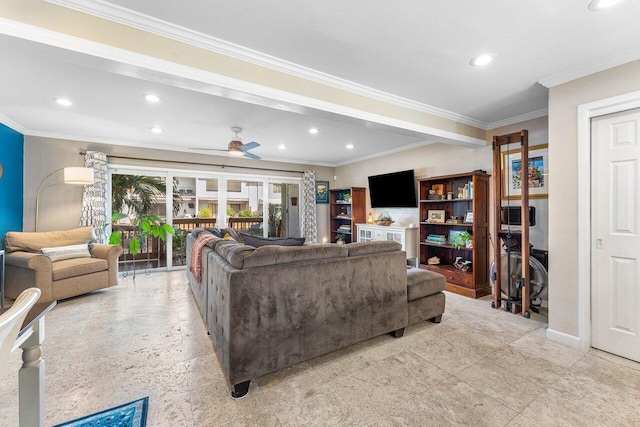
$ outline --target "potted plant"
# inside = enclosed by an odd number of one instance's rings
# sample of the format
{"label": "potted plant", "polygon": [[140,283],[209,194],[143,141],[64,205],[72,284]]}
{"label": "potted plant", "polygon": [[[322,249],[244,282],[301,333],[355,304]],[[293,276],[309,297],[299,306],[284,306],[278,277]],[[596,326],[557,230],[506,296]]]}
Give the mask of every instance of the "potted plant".
{"label": "potted plant", "polygon": [[456,249],[459,249],[463,247],[469,247],[472,242],[472,236],[469,232],[465,231],[453,236],[450,241],[451,245]]}
{"label": "potted plant", "polygon": [[347,238],[346,234],[340,233],[339,232],[336,236],[336,243],[339,244],[345,244],[346,242],[346,238]]}
{"label": "potted plant", "polygon": [[379,225],[387,226],[391,225],[394,221],[392,219],[390,215],[387,211],[385,211],[379,216],[375,222]]}
{"label": "potted plant", "polygon": [[[142,247],[150,236],[166,241],[166,234],[175,235],[175,230],[171,225],[163,222],[161,218],[156,215],[148,214],[146,215],[137,215],[131,224],[133,230],[129,237],[129,251],[132,255],[134,263],[134,279],[135,277],[135,256],[141,252]],[[109,239],[109,244],[120,245],[122,241],[122,231],[116,230],[111,233]],[[127,215],[120,213],[116,213],[112,215],[112,223],[127,217]]]}

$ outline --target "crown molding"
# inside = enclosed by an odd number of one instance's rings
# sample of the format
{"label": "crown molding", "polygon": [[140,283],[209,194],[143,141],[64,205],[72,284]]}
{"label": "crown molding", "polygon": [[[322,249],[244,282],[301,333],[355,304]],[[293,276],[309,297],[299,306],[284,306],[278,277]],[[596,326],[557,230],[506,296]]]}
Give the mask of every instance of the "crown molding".
{"label": "crown molding", "polygon": [[497,128],[530,120],[546,116],[548,116],[548,108],[538,110],[534,111],[520,115],[498,121],[494,122],[488,124],[487,130],[491,130]]}
{"label": "crown molding", "polygon": [[447,119],[486,130],[487,126],[486,122],[385,92],[303,66],[232,43],[203,33],[188,29],[166,21],[155,18],[100,0],[45,0],[50,3],[69,8],[138,29],[209,50],[218,53],[301,78],[355,94],[409,109]]}
{"label": "crown molding", "polygon": [[24,135],[28,133],[28,131],[25,127],[14,121],[5,116],[0,114],[0,123],[1,123],[10,128]]}
{"label": "crown molding", "polygon": [[549,88],[562,84],[602,71],[640,59],[640,47],[634,47],[583,65],[574,68],[538,81],[542,85]]}

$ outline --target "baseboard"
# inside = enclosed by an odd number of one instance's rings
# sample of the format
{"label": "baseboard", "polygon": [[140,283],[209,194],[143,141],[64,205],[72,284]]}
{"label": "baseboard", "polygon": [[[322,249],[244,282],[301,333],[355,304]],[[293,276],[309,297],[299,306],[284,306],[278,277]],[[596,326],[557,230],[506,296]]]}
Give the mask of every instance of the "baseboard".
{"label": "baseboard", "polygon": [[579,337],[571,335],[548,328],[546,331],[546,337],[556,342],[576,348],[580,350],[585,350],[584,345],[585,345]]}

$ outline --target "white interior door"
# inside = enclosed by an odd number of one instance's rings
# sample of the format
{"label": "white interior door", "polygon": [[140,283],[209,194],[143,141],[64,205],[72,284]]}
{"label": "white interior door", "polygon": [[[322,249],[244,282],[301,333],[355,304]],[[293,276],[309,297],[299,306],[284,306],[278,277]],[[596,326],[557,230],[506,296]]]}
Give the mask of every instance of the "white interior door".
{"label": "white interior door", "polygon": [[592,269],[592,346],[640,362],[640,234],[638,229],[640,214],[640,179],[639,175],[640,145],[640,109],[635,109],[592,119]]}

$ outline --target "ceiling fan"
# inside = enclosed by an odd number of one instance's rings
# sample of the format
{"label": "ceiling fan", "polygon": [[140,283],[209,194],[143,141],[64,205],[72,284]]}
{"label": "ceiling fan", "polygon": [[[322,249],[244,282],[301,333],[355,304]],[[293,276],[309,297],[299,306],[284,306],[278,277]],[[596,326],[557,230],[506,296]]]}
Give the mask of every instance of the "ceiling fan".
{"label": "ceiling fan", "polygon": [[238,135],[243,129],[239,127],[231,127],[231,131],[235,133],[235,137],[230,141],[226,150],[222,149],[207,148],[197,147],[191,147],[188,149],[196,150],[217,151],[226,152],[232,155],[237,156],[243,156],[252,159],[259,160],[262,158],[256,155],[249,152],[249,150],[256,148],[260,146],[260,144],[256,142],[250,142],[244,145]]}

